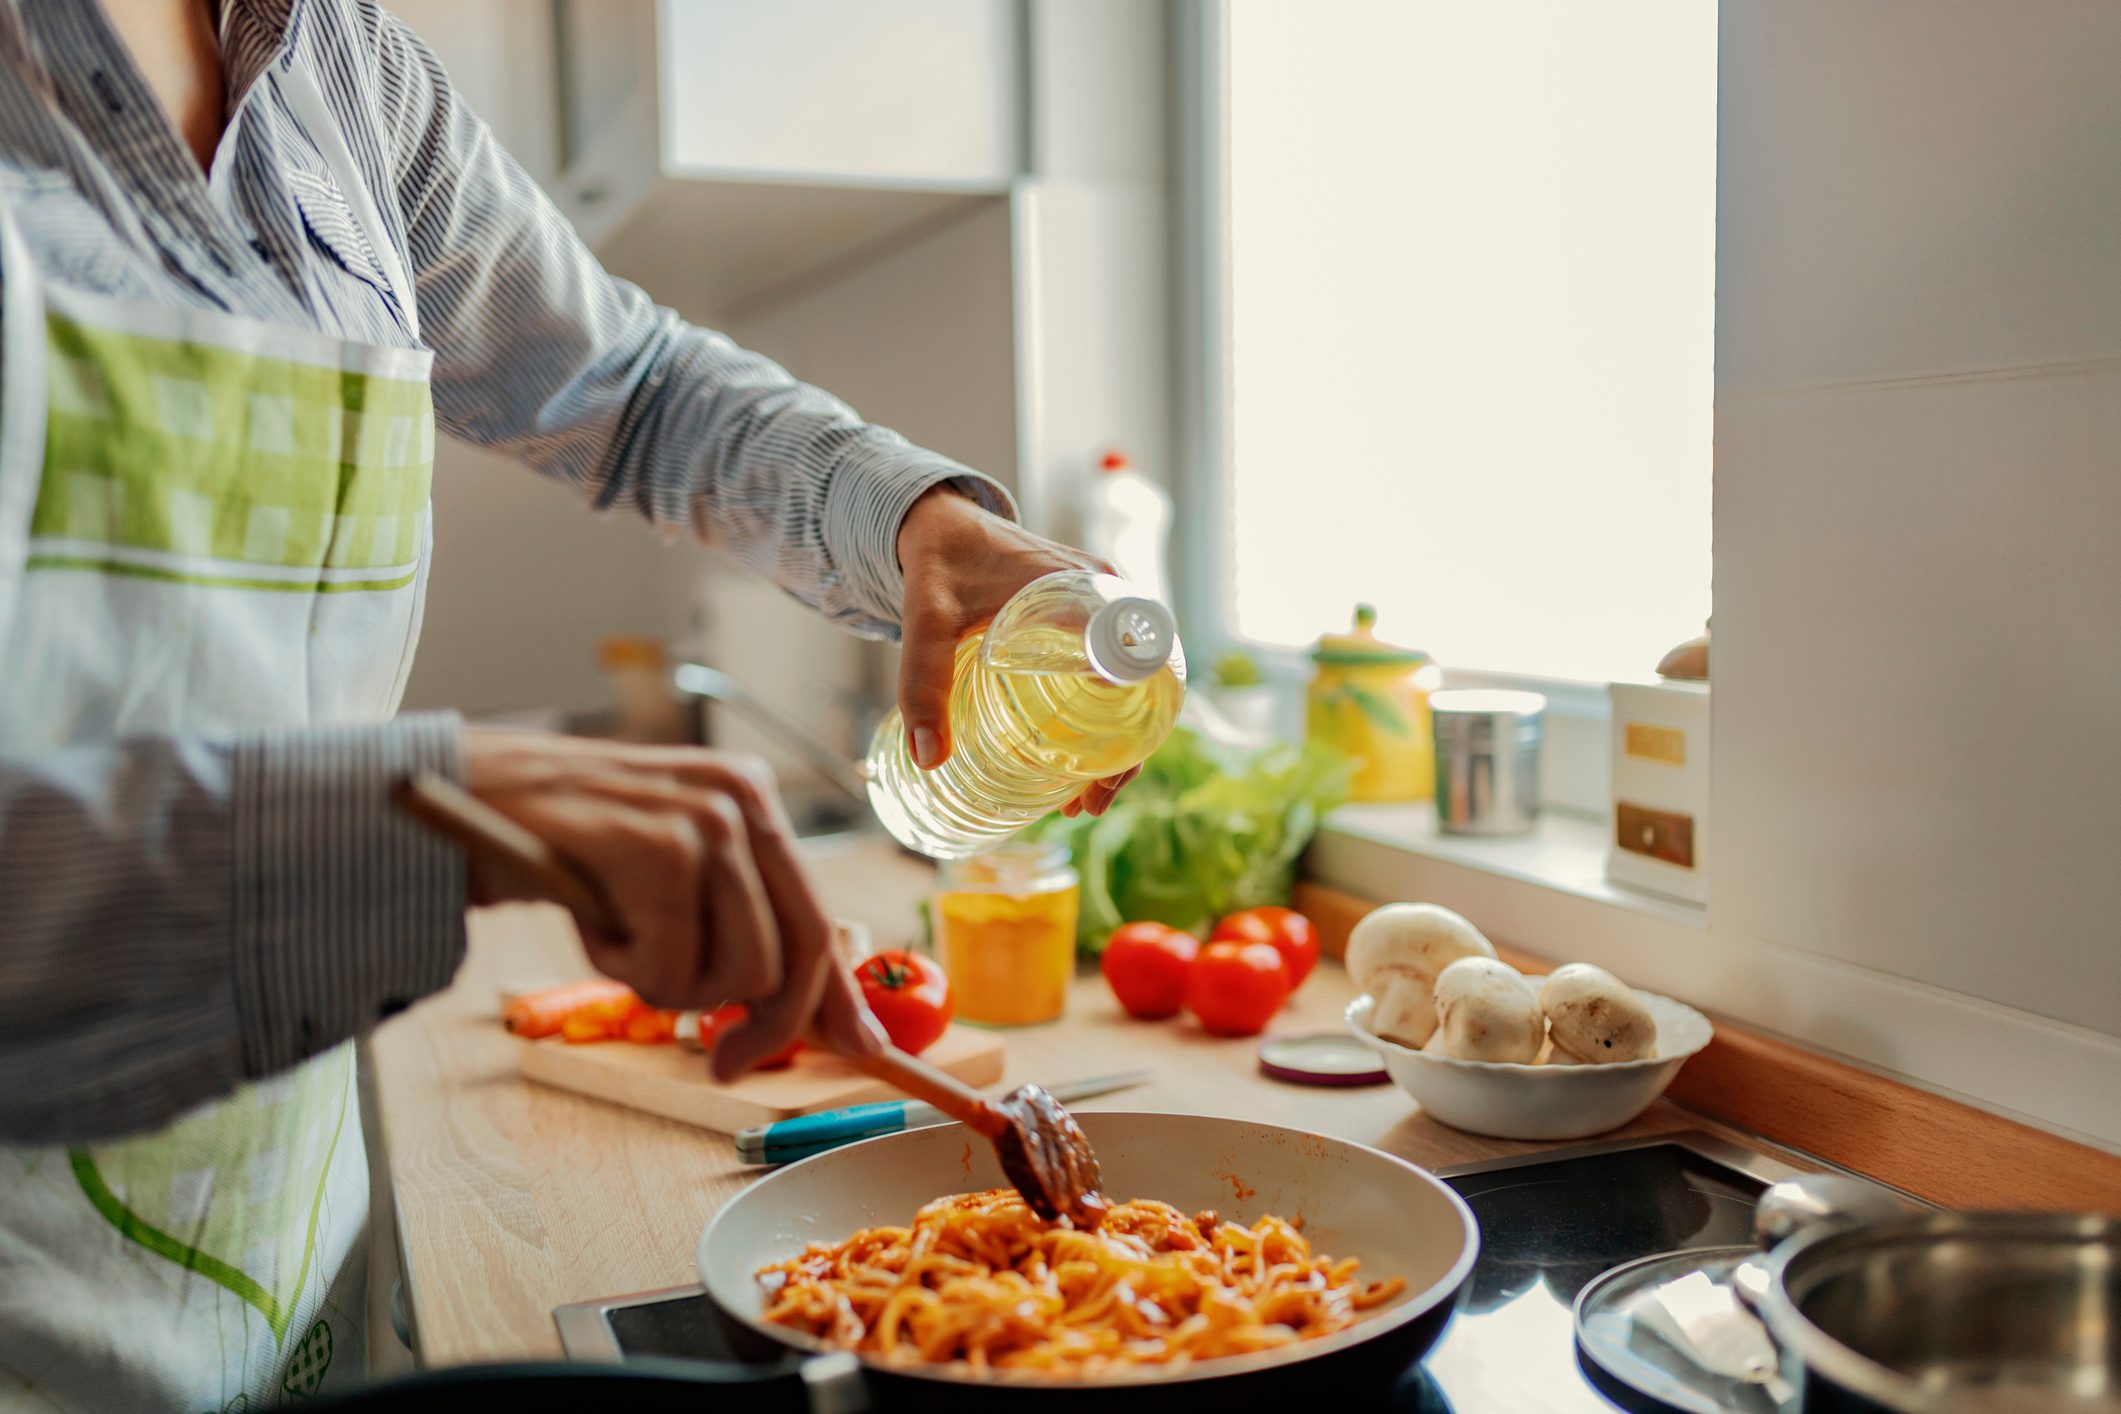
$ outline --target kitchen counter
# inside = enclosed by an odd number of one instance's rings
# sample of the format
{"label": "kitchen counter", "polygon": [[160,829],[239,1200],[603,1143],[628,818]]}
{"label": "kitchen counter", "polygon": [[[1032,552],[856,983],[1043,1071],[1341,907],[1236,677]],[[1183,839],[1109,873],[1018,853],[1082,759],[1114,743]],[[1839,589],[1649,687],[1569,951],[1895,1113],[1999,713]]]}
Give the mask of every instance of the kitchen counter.
{"label": "kitchen counter", "polygon": [[[452,988],[421,1003],[376,1032],[371,1049],[375,1096],[394,1200],[408,1311],[419,1357],[428,1366],[560,1355],[551,1311],[559,1304],[694,1282],[693,1245],[712,1213],[757,1175],[737,1162],[728,1137],[531,1083],[517,1073],[519,1042],[498,1024],[498,991],[518,979],[565,979],[585,973],[570,920],[555,909],[514,906],[474,916],[469,957]],[[1121,1014],[1099,976],[1080,977],[1063,1021],[1008,1032],[1008,1082],[1056,1083],[1136,1067],[1154,1071],[1152,1083],[1082,1103],[1079,1107],[1214,1113],[1295,1126],[1370,1144],[1432,1168],[1546,1147],[1465,1135],[1426,1119],[1394,1085],[1339,1090],[1281,1084],[1259,1074],[1251,1042],[1209,1039],[1187,1020],[1140,1023]],[[905,941],[930,876],[927,867],[873,843],[820,845],[813,870],[834,914],[870,922],[881,944]],[[1338,963],[1326,960],[1270,1029],[1277,1034],[1336,1029],[1353,988]],[[1715,1127],[1662,1101],[1617,1136]]]}

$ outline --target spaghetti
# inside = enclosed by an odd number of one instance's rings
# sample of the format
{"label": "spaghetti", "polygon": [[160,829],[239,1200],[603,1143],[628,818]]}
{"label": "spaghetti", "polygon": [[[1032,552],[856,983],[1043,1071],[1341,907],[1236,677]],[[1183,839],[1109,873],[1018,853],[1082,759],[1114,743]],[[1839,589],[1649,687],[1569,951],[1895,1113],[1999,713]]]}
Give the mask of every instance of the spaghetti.
{"label": "spaghetti", "polygon": [[1270,1215],[1245,1228],[1206,1212],[1189,1217],[1167,1204],[1142,1199],[1113,1205],[1095,1232],[1042,1220],[1009,1188],[941,1198],[920,1209],[911,1226],[866,1228],[842,1242],[812,1244],[799,1256],[761,1268],[766,1320],[890,1363],[963,1361],[975,1367],[1083,1376],[1140,1364],[1178,1364],[1275,1348],[1337,1332],[1404,1289],[1399,1277],[1367,1284],[1357,1277],[1357,1261],[1314,1253],[1294,1222]]}

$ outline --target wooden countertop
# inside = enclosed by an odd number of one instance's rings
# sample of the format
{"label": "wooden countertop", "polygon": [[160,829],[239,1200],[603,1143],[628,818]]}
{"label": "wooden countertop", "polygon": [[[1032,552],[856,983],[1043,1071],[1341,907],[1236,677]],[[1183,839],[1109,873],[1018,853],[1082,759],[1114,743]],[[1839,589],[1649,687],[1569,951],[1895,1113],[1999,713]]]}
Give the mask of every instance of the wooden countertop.
{"label": "wooden countertop", "polygon": [[[712,1213],[757,1175],[737,1162],[727,1137],[530,1083],[517,1074],[517,1041],[498,1025],[497,992],[512,980],[584,973],[571,923],[556,910],[523,907],[486,912],[474,918],[469,958],[455,985],[383,1026],[371,1042],[377,1106],[395,1201],[407,1301],[419,1357],[429,1366],[560,1354],[551,1312],[559,1304],[694,1282],[693,1245]],[[1274,1083],[1257,1071],[1252,1042],[1210,1039],[1185,1019],[1148,1024],[1125,1018],[1094,973],[1079,980],[1062,1022],[1009,1032],[1008,1082],[1056,1083],[1129,1068],[1151,1068],[1155,1081],[1079,1107],[1222,1114],[1298,1126],[1369,1144],[1432,1167],[1545,1148],[1466,1135],[1429,1121],[1395,1085],[1337,1090]],[[868,922],[884,944],[903,940],[930,877],[925,867],[870,844],[820,854],[813,868],[835,914]],[[1270,1029],[1276,1034],[1335,1029],[1352,988],[1337,963],[1327,961]],[[1619,1136],[1717,1127],[1661,1101]]]}

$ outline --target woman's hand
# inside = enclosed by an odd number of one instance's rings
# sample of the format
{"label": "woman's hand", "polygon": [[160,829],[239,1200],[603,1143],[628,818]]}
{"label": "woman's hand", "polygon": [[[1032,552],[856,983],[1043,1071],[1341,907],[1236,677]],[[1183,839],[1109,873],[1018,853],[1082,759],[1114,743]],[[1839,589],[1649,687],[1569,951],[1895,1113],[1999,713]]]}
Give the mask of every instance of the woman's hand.
{"label": "woman's hand", "polygon": [[[583,929],[583,943],[595,969],[628,985],[653,1006],[704,1010],[730,1001],[748,1004],[751,1017],[717,1042],[712,1062],[717,1078],[731,1079],[816,1025],[822,1040],[836,1048],[872,1049],[875,1030],[835,949],[835,930],[808,882],[770,772],[755,756],[700,748],[637,746],[525,731],[468,729],[464,736],[467,790],[550,844],[596,889],[625,934],[614,938]],[[467,870],[472,904],[546,898],[537,882],[472,858]]]}
{"label": "woman's hand", "polygon": [[[1109,562],[1037,536],[1008,520],[992,515],[965,497],[939,485],[916,501],[902,522],[896,542],[905,585],[899,704],[908,731],[909,749],[916,764],[930,771],[947,760],[953,747],[948,710],[957,647],[964,634],[987,624],[1009,598],[1030,581],[1058,570],[1083,569],[1114,573]],[[1063,814],[1103,813],[1119,789],[1139,772],[1135,769],[1092,784],[1063,808]]]}

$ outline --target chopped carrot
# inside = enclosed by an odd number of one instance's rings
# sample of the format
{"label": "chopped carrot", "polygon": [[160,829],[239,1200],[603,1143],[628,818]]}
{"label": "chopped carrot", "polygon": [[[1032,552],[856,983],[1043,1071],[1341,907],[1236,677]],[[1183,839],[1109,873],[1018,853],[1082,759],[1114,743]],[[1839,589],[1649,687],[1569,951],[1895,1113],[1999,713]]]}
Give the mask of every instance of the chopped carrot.
{"label": "chopped carrot", "polygon": [[516,998],[504,1009],[504,1021],[510,1031],[532,1039],[557,1035],[572,1043],[621,1040],[642,1044],[665,1044],[674,1040],[678,1013],[649,1007],[626,985],[606,979],[595,979],[539,990]]}
{"label": "chopped carrot", "polygon": [[675,1041],[677,1012],[644,1007],[625,1019],[623,1027],[624,1040],[640,1044],[665,1044]]}
{"label": "chopped carrot", "polygon": [[585,1014],[576,1014],[568,1016],[562,1023],[559,1034],[563,1040],[569,1043],[580,1043],[604,1041],[615,1038],[611,1022],[603,1018]]}
{"label": "chopped carrot", "polygon": [[516,998],[504,1010],[504,1023],[510,1031],[533,1039],[561,1033],[569,1016],[593,1011],[604,1017],[622,1016],[641,1005],[628,986],[608,979],[592,979],[539,990]]}

